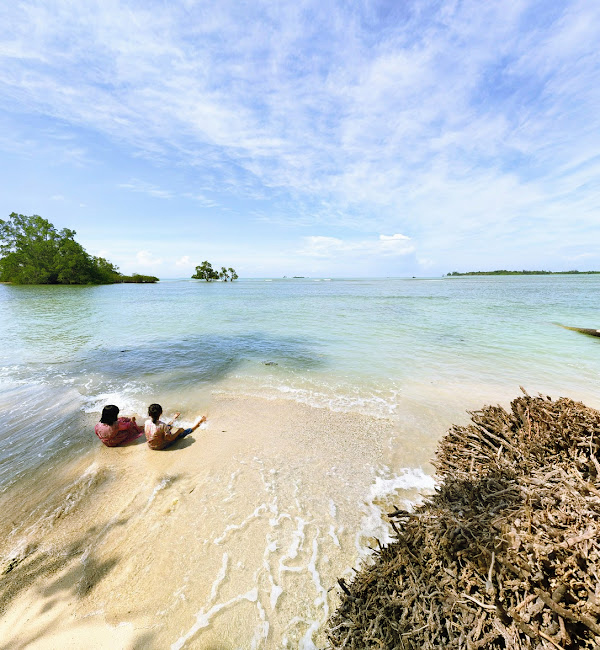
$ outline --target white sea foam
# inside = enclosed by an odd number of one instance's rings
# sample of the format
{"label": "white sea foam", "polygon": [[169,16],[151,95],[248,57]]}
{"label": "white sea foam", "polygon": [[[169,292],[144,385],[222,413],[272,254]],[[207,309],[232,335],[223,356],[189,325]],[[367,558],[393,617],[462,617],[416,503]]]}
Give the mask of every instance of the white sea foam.
{"label": "white sea foam", "polygon": [[251,650],[257,650],[268,637],[269,629],[269,623],[266,619],[265,611],[260,602],[257,598],[256,605],[260,621],[257,626],[253,637],[251,641]]}
{"label": "white sea foam", "polygon": [[223,385],[213,390],[214,394],[228,396],[242,395],[269,400],[284,399],[316,408],[324,408],[334,412],[347,413],[359,413],[363,415],[378,417],[389,417],[397,413],[398,403],[398,391],[388,389],[379,391],[369,388],[364,388],[359,391],[355,386],[330,384],[306,386],[306,379],[302,380],[302,385],[294,385],[290,383],[291,377],[258,377],[237,375],[227,386]]}
{"label": "white sea foam", "polygon": [[239,524],[228,525],[223,532],[219,537],[213,540],[215,544],[222,544],[229,534],[231,532],[240,530],[244,528],[253,520],[259,518],[262,513],[268,510],[267,505],[263,503],[257,507],[254,511]]}
{"label": "white sea foam", "polygon": [[335,519],[337,513],[337,509],[335,503],[332,498],[329,501],[329,513],[331,517]]}
{"label": "white sea foam", "polygon": [[136,395],[146,394],[150,391],[146,386],[135,382],[126,382],[118,390],[105,392],[88,396],[84,398],[82,409],[86,413],[100,413],[105,405],[110,404],[115,404],[119,407],[121,415],[141,414],[145,414],[147,407],[146,400],[136,397]]}
{"label": "white sea foam", "polygon": [[403,468],[400,474],[387,479],[380,476],[376,477],[374,482],[370,488],[370,496],[371,500],[386,497],[395,493],[399,490],[417,490],[431,492],[435,489],[436,483],[433,477],[424,473],[421,468]]}
{"label": "white sea foam", "polygon": [[193,637],[200,629],[205,628],[209,626],[212,618],[221,611],[228,608],[237,603],[244,600],[254,603],[256,603],[258,598],[258,591],[256,587],[247,592],[239,595],[226,602],[215,605],[207,612],[202,610],[196,614],[196,622],[185,635],[181,636],[176,642],[171,645],[171,650],[181,650],[187,641]]}
{"label": "white sea foam", "polygon": [[270,605],[272,610],[275,610],[278,600],[280,596],[283,592],[283,588],[279,585],[273,584],[271,588],[270,597]]}
{"label": "white sea foam", "polygon": [[335,527],[332,525],[330,525],[329,531],[328,533],[330,537],[331,537],[334,544],[339,547],[340,546],[340,542],[338,537],[336,533]]}
{"label": "white sea foam", "polygon": [[279,395],[297,402],[318,408],[326,408],[335,412],[358,412],[366,415],[383,416],[392,415],[396,410],[398,404],[390,397],[386,398],[375,395],[368,395],[346,394],[338,392],[334,393],[310,389],[300,388],[287,385],[274,386]]}
{"label": "white sea foam", "polygon": [[154,500],[157,494],[161,491],[168,487],[173,481],[175,477],[169,476],[165,477],[156,485],[148,499],[147,505],[149,506]]}
{"label": "white sea foam", "polygon": [[223,553],[221,568],[211,588],[210,602],[214,602],[217,596],[219,587],[224,580],[227,574],[227,569],[229,560],[229,556],[227,552]]}
{"label": "white sea foam", "polygon": [[295,559],[302,548],[305,537],[304,529],[307,522],[300,517],[296,517],[297,527],[292,536],[292,542],[286,554],[281,558],[279,563],[280,567],[280,573],[283,571],[296,571],[297,569],[286,566],[284,561]]}
{"label": "white sea foam", "polygon": [[228,496],[223,499],[223,502],[226,503],[232,501],[235,497],[235,482],[241,471],[242,470],[238,469],[230,474],[230,478],[227,487]]}
{"label": "white sea foam", "polygon": [[43,383],[43,378],[19,377],[18,375],[20,367],[16,365],[11,366],[4,366],[0,367],[0,377],[2,389],[9,389],[17,386],[37,384]]}
{"label": "white sea foam", "polygon": [[321,582],[320,574],[317,568],[317,560],[319,548],[318,543],[320,532],[318,527],[312,544],[312,553],[307,565],[307,569],[311,576],[317,593],[317,597],[314,601],[314,605],[323,607],[325,619],[328,613],[327,592]]}
{"label": "white sea foam", "polygon": [[[377,539],[383,544],[388,544],[392,541],[391,528],[384,518],[386,512],[381,508],[381,503],[390,502],[392,497],[396,500],[400,499],[405,509],[410,511],[425,495],[433,493],[437,484],[432,477],[426,474],[419,468],[405,468],[398,474],[388,478],[377,476],[371,485],[363,506],[364,514],[361,523],[361,527],[355,536],[355,543],[360,559],[370,553],[371,548],[365,544],[371,539]],[[402,491],[411,493],[402,495]]]}
{"label": "white sea foam", "polygon": [[[275,610],[279,597],[283,591],[283,588],[278,584],[276,584],[271,567],[270,560],[270,556],[276,553],[279,547],[277,540],[269,533],[266,538],[266,544],[263,556],[263,568],[265,569],[270,585],[270,597],[269,599],[271,611]],[[271,518],[269,523],[273,529],[276,518]]]}

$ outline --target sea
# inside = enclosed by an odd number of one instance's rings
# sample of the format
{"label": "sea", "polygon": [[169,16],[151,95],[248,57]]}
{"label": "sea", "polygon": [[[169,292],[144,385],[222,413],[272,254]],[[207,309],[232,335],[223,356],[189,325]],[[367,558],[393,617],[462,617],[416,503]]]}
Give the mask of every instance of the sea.
{"label": "sea", "polygon": [[[230,283],[179,279],[144,285],[76,286],[0,286],[0,495],[4,510],[0,567],[15,584],[0,594],[9,621],[21,620],[15,612],[38,613],[44,629],[12,624],[14,647],[50,647],[92,624],[100,647],[199,648],[326,648],[326,622],[339,600],[338,578],[352,579],[353,571],[371,558],[377,545],[393,539],[385,515],[394,505],[410,509],[435,491],[434,449],[450,426],[468,424],[470,412],[489,404],[508,405],[523,392],[570,398],[600,409],[600,340],[562,327],[600,328],[600,275],[573,275],[355,279],[319,278],[240,279]],[[179,410],[183,427],[205,413],[209,420],[174,451],[152,452],[142,444],[116,449],[104,448],[92,431],[104,404],[113,404],[142,424],[150,402],[162,403],[167,417]]]}

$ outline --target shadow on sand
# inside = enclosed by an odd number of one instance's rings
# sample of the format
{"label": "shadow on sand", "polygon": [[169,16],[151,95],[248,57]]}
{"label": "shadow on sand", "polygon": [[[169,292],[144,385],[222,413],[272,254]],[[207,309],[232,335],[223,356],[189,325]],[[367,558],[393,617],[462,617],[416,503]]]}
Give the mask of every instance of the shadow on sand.
{"label": "shadow on sand", "polygon": [[[89,550],[90,541],[107,529],[126,525],[129,518],[122,518],[116,521],[91,527],[77,539],[60,548],[54,548],[50,551],[40,550],[37,546],[33,546],[20,558],[16,558],[7,564],[0,581],[0,614],[5,614],[13,601],[28,590],[35,590],[33,597],[38,603],[37,613],[49,616],[49,622],[40,627],[36,626],[30,636],[20,635],[9,640],[5,638],[0,646],[0,650],[13,650],[17,648],[26,648],[48,635],[54,634],[60,630],[63,619],[65,605],[70,601],[84,599],[118,564],[122,557],[115,555],[101,562],[97,560]],[[153,634],[145,631],[134,642],[132,647],[141,649],[152,647]],[[51,611],[56,609],[56,614],[52,616]]]}

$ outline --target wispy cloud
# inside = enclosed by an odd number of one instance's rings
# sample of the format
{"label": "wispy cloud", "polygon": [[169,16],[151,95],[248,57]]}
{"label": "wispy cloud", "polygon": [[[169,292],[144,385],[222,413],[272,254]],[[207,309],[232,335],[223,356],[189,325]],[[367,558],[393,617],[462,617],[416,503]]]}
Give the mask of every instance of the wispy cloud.
{"label": "wispy cloud", "polygon": [[415,246],[410,242],[410,238],[400,234],[390,235],[380,235],[378,239],[356,240],[343,240],[338,238],[325,236],[312,236],[305,238],[305,246],[299,251],[301,255],[332,258],[344,255],[356,257],[369,256],[403,256],[415,251]]}
{"label": "wispy cloud", "polygon": [[205,196],[201,194],[186,193],[183,194],[184,198],[188,198],[198,203],[203,207],[209,208],[216,207],[220,204],[218,202]]}
{"label": "wispy cloud", "polygon": [[165,189],[151,183],[137,179],[131,179],[127,182],[117,184],[118,189],[123,189],[142,194],[155,198],[164,199],[184,198],[194,202],[205,208],[217,207],[219,203],[199,193],[193,193],[187,192],[179,193],[169,189]]}
{"label": "wispy cloud", "polygon": [[157,257],[149,251],[145,250],[142,250],[136,253],[136,260],[137,264],[143,267],[155,267],[161,265],[163,262],[162,258]]}
{"label": "wispy cloud", "polygon": [[133,179],[128,182],[118,184],[119,188],[149,195],[156,198],[167,199],[173,198],[173,194],[171,191],[162,189],[149,183],[137,179]]}

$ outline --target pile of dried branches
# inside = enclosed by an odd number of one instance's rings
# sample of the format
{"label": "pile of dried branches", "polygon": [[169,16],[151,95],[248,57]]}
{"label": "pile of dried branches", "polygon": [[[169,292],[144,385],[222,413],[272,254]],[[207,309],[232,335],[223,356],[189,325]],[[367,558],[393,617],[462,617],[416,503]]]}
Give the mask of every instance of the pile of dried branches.
{"label": "pile of dried branches", "polygon": [[397,509],[389,515],[396,534],[392,545],[378,549],[374,562],[359,571],[350,585],[340,580],[341,604],[329,621],[328,636],[332,648],[467,649],[551,649],[600,648],[600,413],[568,399],[523,396],[512,401],[510,413],[500,407],[486,407],[472,414],[472,423],[465,427],[453,426],[438,448],[435,465],[442,483],[435,495],[412,513]]}

